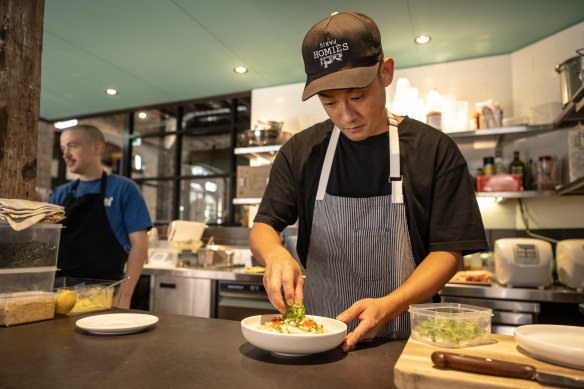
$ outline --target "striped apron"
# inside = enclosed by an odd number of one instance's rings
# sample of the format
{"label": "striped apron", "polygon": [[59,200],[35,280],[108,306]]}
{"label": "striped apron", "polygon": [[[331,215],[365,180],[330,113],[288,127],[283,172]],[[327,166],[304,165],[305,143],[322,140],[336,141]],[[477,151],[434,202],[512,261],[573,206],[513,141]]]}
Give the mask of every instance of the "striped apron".
{"label": "striped apron", "polygon": [[[391,195],[365,198],[352,198],[329,195],[326,190],[340,131],[335,125],[328,147],[322,169],[315,202],[310,242],[307,256],[306,279],[304,289],[304,303],[309,314],[334,318],[360,299],[384,297],[400,286],[414,272],[415,264],[411,248],[404,203],[400,170],[399,145],[397,122],[391,115],[389,121],[390,173]],[[392,339],[407,339],[410,334],[409,314],[405,312],[385,325],[377,336]],[[352,331],[359,324],[357,318],[348,324],[348,331]]]}

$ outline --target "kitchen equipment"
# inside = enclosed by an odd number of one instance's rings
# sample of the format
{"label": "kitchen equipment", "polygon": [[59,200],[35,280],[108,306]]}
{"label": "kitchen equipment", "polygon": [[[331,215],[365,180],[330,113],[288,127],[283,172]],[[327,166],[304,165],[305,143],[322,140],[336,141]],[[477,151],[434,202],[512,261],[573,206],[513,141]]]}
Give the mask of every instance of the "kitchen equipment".
{"label": "kitchen equipment", "polygon": [[180,254],[184,250],[188,249],[195,253],[202,245],[201,238],[206,227],[205,223],[199,222],[179,220],[175,220],[169,224],[167,234],[168,238],[168,247],[177,249]]}
{"label": "kitchen equipment", "polygon": [[263,331],[258,329],[259,326],[271,320],[280,314],[270,314],[268,315],[258,315],[246,318],[241,321],[241,330],[244,337],[251,344],[261,349],[287,356],[301,356],[328,351],[340,345],[343,341],[346,334],[347,327],[345,323],[334,319],[310,315],[309,317],[318,323],[324,325],[330,332],[322,334],[293,334]]}
{"label": "kitchen equipment", "polygon": [[559,282],[571,288],[576,289],[581,292],[584,288],[584,239],[571,239],[558,242],[556,248],[556,259],[558,276]]}
{"label": "kitchen equipment", "polygon": [[534,324],[517,327],[514,334],[515,340],[521,348],[540,359],[553,363],[584,370],[584,327],[561,325]]}
{"label": "kitchen equipment", "polygon": [[431,358],[435,366],[442,368],[448,368],[484,374],[523,379],[536,381],[548,385],[555,385],[576,388],[584,388],[584,379],[573,378],[567,376],[545,373],[537,371],[535,367],[531,365],[517,363],[494,359],[439,351],[432,352]]}
{"label": "kitchen equipment", "polygon": [[264,119],[260,119],[254,126],[254,128],[246,130],[239,135],[238,140],[238,144],[241,146],[255,146],[277,144],[284,144],[292,135],[291,133],[282,131],[284,121],[273,121]]}
{"label": "kitchen equipment", "polygon": [[265,314],[277,314],[279,313],[270,302],[261,279],[256,282],[221,280],[217,281],[216,319],[241,320],[252,315]]}
{"label": "kitchen equipment", "polygon": [[176,267],[178,260],[178,249],[174,248],[150,248],[148,251],[148,258],[147,262],[149,266],[164,267]]}
{"label": "kitchen equipment", "polygon": [[[534,381],[522,380],[498,376],[480,377],[475,374],[453,370],[435,368],[431,360],[431,354],[435,351],[452,351],[452,350],[419,342],[410,338],[403,350],[394,368],[394,384],[401,389],[435,388],[480,389],[506,388],[510,389],[525,388],[543,388],[540,384]],[[538,370],[553,374],[566,375],[576,378],[584,379],[584,371],[548,363],[539,359],[535,359],[528,354],[519,350],[516,342],[512,336],[492,334],[492,342],[480,346],[457,349],[456,352],[480,357],[511,361],[534,366]]]}
{"label": "kitchen equipment", "polygon": [[431,303],[427,304],[416,304],[410,305],[409,310],[411,326],[411,335],[413,339],[430,344],[444,347],[455,348],[471,346],[485,343],[490,340],[492,311],[490,308],[454,303],[442,303],[436,304]]}
{"label": "kitchen equipment", "polygon": [[552,280],[552,275],[553,257],[551,243],[542,240],[529,238],[504,238],[495,241],[494,246],[495,278],[501,284],[511,287],[517,287],[522,286],[544,288],[550,284]]}
{"label": "kitchen equipment", "polygon": [[555,70],[559,73],[560,77],[562,100],[563,106],[567,105],[571,100],[579,89],[584,85],[584,48],[576,50],[577,56],[571,58],[558,65],[556,65]]}

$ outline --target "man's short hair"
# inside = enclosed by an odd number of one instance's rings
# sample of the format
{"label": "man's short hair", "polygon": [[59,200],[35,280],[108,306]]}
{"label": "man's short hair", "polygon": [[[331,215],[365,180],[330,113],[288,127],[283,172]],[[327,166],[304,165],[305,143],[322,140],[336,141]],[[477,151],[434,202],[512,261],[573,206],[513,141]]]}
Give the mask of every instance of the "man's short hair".
{"label": "man's short hair", "polygon": [[105,137],[101,131],[97,127],[90,125],[86,125],[82,124],[71,128],[66,129],[65,131],[70,130],[78,130],[83,132],[87,138],[92,144],[97,143],[102,144],[102,155],[105,153],[106,145]]}

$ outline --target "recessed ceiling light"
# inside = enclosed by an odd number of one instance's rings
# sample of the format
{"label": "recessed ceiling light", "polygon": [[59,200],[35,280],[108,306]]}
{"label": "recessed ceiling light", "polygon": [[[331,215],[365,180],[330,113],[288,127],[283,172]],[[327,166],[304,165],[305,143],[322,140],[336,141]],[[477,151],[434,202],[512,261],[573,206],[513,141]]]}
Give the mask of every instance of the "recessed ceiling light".
{"label": "recessed ceiling light", "polygon": [[427,35],[421,35],[415,38],[415,43],[420,44],[426,44],[430,42],[431,41],[431,37]]}
{"label": "recessed ceiling light", "polygon": [[54,123],[54,127],[58,129],[63,129],[75,126],[78,124],[78,120],[77,119],[73,119],[71,120],[56,122]]}
{"label": "recessed ceiling light", "polygon": [[249,71],[248,70],[246,67],[242,66],[238,66],[234,68],[234,72],[238,74],[245,74]]}
{"label": "recessed ceiling light", "polygon": [[145,112],[140,112],[138,115],[139,118],[144,119],[148,116],[147,115]]}
{"label": "recessed ceiling light", "polygon": [[119,93],[118,92],[117,90],[112,88],[107,88],[109,89],[106,89],[105,93],[111,96],[115,96]]}

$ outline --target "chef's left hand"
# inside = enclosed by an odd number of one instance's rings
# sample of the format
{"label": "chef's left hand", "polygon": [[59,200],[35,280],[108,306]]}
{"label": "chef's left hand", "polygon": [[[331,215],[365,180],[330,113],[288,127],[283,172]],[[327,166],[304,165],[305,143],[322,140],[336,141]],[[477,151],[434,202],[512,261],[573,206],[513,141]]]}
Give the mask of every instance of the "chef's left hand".
{"label": "chef's left hand", "polygon": [[397,315],[393,316],[391,306],[385,297],[375,299],[363,299],[356,302],[348,309],[337,316],[337,320],[347,323],[357,318],[360,322],[353,332],[346,335],[342,346],[344,352],[346,352],[355,347],[358,342],[368,342],[372,341],[384,325]]}

